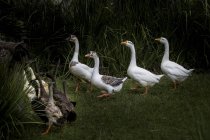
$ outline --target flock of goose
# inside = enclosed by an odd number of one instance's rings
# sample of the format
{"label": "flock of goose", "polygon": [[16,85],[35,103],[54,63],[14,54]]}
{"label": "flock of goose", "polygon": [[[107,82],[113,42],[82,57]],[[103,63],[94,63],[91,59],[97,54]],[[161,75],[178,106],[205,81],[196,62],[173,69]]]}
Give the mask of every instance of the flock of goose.
{"label": "flock of goose", "polygon": [[[76,114],[74,109],[75,103],[68,98],[66,89],[65,82],[63,82],[63,91],[58,90],[54,76],[48,75],[52,82],[48,83],[41,79],[39,73],[35,75],[31,67],[27,66],[24,71],[24,75],[25,83],[24,90],[29,90],[28,96],[31,102],[32,106],[34,110],[42,120],[48,123],[47,129],[42,133],[43,135],[48,133],[52,125],[62,125],[66,122],[70,122],[76,120]],[[147,70],[137,66],[136,59],[136,55],[135,48],[134,44],[130,41],[124,41],[120,44],[129,48],[131,52],[131,58],[130,63],[127,70],[127,75],[133,80],[137,82],[145,88],[143,95],[146,95],[148,92],[148,88],[160,82],[161,77],[166,76],[170,78],[174,84],[174,89],[176,89],[178,83],[183,81],[192,73],[193,69],[188,70],[176,63],[169,60],[169,44],[166,38],[163,37],[155,39],[155,40],[163,44],[165,48],[164,55],[161,64],[161,69],[164,74],[165,75],[157,75]],[[92,85],[100,89],[101,89],[101,95],[97,96],[98,98],[104,97],[108,97],[121,90],[125,81],[126,81],[127,77],[118,78],[116,77],[105,75],[101,75],[99,71],[99,65],[100,61],[98,56],[96,52],[92,51],[85,55],[85,57],[94,59],[94,67],[92,68],[78,61],[79,51],[79,43],[78,38],[74,35],[72,35],[65,40],[75,43],[75,48],[73,56],[69,64],[69,70],[71,74],[78,78],[77,85],[75,91],[78,92],[80,85],[80,79],[84,80],[90,83],[90,89],[92,92]]]}
{"label": "flock of goose", "polygon": [[[70,72],[75,76],[80,79],[82,79],[88,82],[92,85],[102,90],[102,94],[97,97],[107,97],[112,95],[116,92],[119,92],[122,88],[124,82],[126,81],[127,77],[122,78],[112,77],[114,76],[101,75],[99,72],[99,58],[96,52],[92,51],[89,52],[91,53],[86,54],[85,57],[92,58],[93,58],[95,63],[93,68],[90,67],[84,64],[79,62],[78,58],[79,54],[79,43],[78,38],[74,35],[72,35],[66,39],[69,41],[75,43],[75,50],[73,56],[73,57],[70,62],[69,67]],[[130,41],[126,40],[128,41],[124,41],[120,44],[126,46],[130,49],[131,53],[131,60],[127,70],[127,75],[133,80],[137,82],[144,87],[145,87],[144,95],[148,93],[148,88],[158,83],[163,75],[157,75],[149,71],[138,66],[137,67],[136,60],[136,55],[135,48],[134,44]],[[167,39],[163,37],[155,39],[155,40],[163,44],[165,48],[165,50],[163,58],[161,64],[161,69],[164,74],[165,75],[171,79],[174,85],[174,89],[176,89],[178,83],[183,81],[192,73],[193,69],[189,69],[189,70],[186,69],[182,66],[174,62],[169,60],[169,44]],[[80,83],[78,81],[75,92],[76,91],[78,91]]]}
{"label": "flock of goose", "polygon": [[54,125],[58,126],[62,126],[66,123],[68,123],[76,120],[76,116],[75,108],[76,102],[72,102],[68,97],[67,94],[66,83],[67,82],[63,81],[63,91],[58,90],[56,83],[55,77],[51,75],[47,74],[47,77],[51,79],[53,81],[51,82],[46,82],[42,80],[39,74],[39,72],[37,69],[37,74],[35,74],[32,68],[26,65],[26,67],[23,72],[24,80],[25,82],[23,90],[27,91],[27,95],[31,103],[32,108],[36,114],[40,117],[41,121],[42,120],[49,125],[48,126],[44,132],[43,131],[42,135],[48,134],[53,124]]}

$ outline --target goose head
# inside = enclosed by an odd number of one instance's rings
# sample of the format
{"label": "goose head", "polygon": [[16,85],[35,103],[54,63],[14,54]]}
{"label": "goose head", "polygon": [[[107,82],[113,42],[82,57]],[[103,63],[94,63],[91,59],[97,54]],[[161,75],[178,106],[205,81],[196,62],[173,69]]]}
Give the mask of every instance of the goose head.
{"label": "goose head", "polygon": [[156,38],[155,41],[157,41],[163,44],[168,43],[168,40],[166,38],[162,37],[158,38]]}
{"label": "goose head", "polygon": [[94,58],[98,57],[96,52],[92,51],[89,51],[91,52],[87,54],[84,56],[90,58]]}
{"label": "goose head", "polygon": [[131,47],[135,45],[130,41],[126,40],[126,41],[121,42],[121,45],[128,46],[126,47]]}
{"label": "goose head", "polygon": [[76,42],[78,40],[76,36],[75,35],[71,35],[67,38],[66,39],[67,41]]}

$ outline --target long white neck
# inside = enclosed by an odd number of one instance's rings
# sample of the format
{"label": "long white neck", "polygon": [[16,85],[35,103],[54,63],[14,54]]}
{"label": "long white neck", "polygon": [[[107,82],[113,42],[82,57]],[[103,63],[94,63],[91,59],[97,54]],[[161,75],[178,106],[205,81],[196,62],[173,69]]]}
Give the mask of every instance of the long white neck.
{"label": "long white neck", "polygon": [[36,78],[36,77],[32,68],[30,67],[27,68],[27,69],[30,73],[30,79],[28,80],[35,80]]}
{"label": "long white neck", "polygon": [[93,75],[99,74],[99,57],[94,57],[94,62],[95,62],[94,66]]}
{"label": "long white neck", "polygon": [[129,67],[134,66],[136,66],[136,54],[135,50],[134,45],[133,45],[129,46],[129,47],[131,51],[131,60],[129,66]]}
{"label": "long white neck", "polygon": [[77,40],[75,40],[75,49],[74,54],[72,60],[73,61],[78,61],[79,49],[79,41]]}
{"label": "long white neck", "polygon": [[170,60],[169,59],[169,43],[168,42],[164,42],[164,44],[165,50],[164,55],[162,59],[162,62]]}

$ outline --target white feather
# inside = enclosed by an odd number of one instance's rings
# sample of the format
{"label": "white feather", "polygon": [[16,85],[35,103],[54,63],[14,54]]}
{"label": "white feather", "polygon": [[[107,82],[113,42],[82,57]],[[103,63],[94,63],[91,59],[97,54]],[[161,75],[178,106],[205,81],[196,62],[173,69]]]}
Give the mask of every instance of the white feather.
{"label": "white feather", "polygon": [[165,50],[163,58],[161,64],[161,69],[165,75],[166,75],[174,82],[180,82],[184,81],[187,77],[191,75],[191,74],[194,69],[190,69],[188,70],[186,69],[182,66],[174,62],[169,60],[169,44],[167,39],[163,37],[156,39],[158,41],[163,44],[164,44]]}
{"label": "white feather", "polygon": [[159,83],[160,80],[163,75],[156,75],[147,70],[137,66],[136,61],[136,54],[134,44],[130,41],[124,41],[126,42],[122,42],[121,44],[126,46],[130,48],[131,52],[131,59],[127,72],[128,76],[132,79],[136,81],[141,84],[141,85],[146,87],[147,86],[152,86],[157,83]]}

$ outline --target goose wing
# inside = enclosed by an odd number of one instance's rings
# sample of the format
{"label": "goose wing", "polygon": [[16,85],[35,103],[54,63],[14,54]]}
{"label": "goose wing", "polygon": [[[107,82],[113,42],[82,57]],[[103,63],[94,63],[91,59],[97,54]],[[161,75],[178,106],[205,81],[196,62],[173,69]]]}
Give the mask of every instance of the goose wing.
{"label": "goose wing", "polygon": [[189,71],[182,66],[174,62],[170,61],[168,62],[164,65],[164,69],[167,73],[168,74],[178,76],[188,76],[189,75]]}
{"label": "goose wing", "polygon": [[135,76],[136,77],[141,80],[143,81],[150,82],[158,82],[160,78],[160,77],[156,75],[145,69],[138,67],[133,71],[133,73]]}
{"label": "goose wing", "polygon": [[69,65],[71,67],[76,66],[81,68],[87,71],[92,72],[93,70],[93,68],[91,68],[88,66],[82,63],[75,61],[71,61]]}
{"label": "goose wing", "polygon": [[121,85],[119,84],[123,83],[123,79],[125,78],[120,78],[109,76],[103,75],[101,78],[101,79],[104,83],[115,87],[116,86]]}
{"label": "goose wing", "polygon": [[80,66],[84,69],[90,72],[94,71],[92,70],[94,69],[84,64],[80,63]]}

